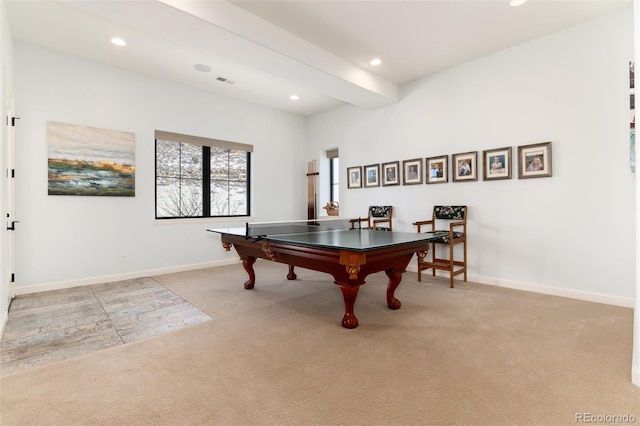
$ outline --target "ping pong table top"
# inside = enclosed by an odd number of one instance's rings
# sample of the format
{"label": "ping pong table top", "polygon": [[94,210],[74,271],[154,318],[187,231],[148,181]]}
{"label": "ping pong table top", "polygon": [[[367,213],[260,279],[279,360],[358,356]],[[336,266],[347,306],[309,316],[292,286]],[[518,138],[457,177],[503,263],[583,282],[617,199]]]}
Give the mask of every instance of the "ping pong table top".
{"label": "ping pong table top", "polygon": [[244,228],[207,229],[211,232],[245,237],[248,240],[262,240],[313,247],[318,247],[357,251],[363,251],[421,241],[428,241],[437,237],[432,233],[413,233],[364,229],[347,229],[341,228],[337,225],[324,230],[322,226],[306,229],[305,225],[289,227],[285,225],[268,227],[256,225],[254,229],[249,222]]}

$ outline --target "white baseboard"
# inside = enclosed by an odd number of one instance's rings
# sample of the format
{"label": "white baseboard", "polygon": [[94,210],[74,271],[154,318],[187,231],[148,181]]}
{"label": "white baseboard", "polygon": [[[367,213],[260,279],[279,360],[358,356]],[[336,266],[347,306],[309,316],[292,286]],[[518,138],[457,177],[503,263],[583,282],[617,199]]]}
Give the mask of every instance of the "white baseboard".
{"label": "white baseboard", "polygon": [[[222,266],[231,265],[239,263],[239,259],[226,259],[214,261],[150,270],[146,270],[127,273],[86,278],[75,280],[45,283],[27,286],[15,287],[16,295],[28,294],[38,292],[63,289],[67,288],[133,279],[137,278]],[[498,279],[494,277],[468,275],[468,280],[475,283],[502,287],[581,300],[630,308],[634,308],[634,299],[597,293],[552,287],[533,283],[527,283]],[[417,267],[410,264],[407,270],[417,273]],[[449,276],[445,274],[441,276]]]}
{"label": "white baseboard", "polygon": [[577,290],[549,286],[533,283],[529,283],[506,280],[502,280],[491,277],[475,276],[470,275],[468,279],[473,282],[490,285],[544,294],[557,296],[586,301],[611,305],[630,308],[634,308],[635,300],[634,298],[616,296],[599,293]]}
{"label": "white baseboard", "polygon": [[[478,275],[472,275],[468,274],[468,281],[476,283],[533,292],[537,293],[557,296],[586,301],[630,308],[634,308],[635,299],[626,297],[615,296],[599,293],[589,292],[548,286],[539,284],[513,281]],[[408,266],[407,270],[417,272],[417,266],[415,264]],[[448,273],[438,271],[436,276],[448,277]]]}
{"label": "white baseboard", "polygon": [[226,259],[221,260],[185,265],[149,270],[137,271],[128,273],[91,277],[74,280],[44,283],[26,286],[15,286],[16,295],[22,295],[45,291],[56,290],[89,285],[120,281],[131,279],[174,273],[236,264],[240,262],[238,259]]}
{"label": "white baseboard", "polygon": [[4,331],[8,320],[8,312],[3,312],[1,313],[2,317],[0,320],[0,337],[3,336]]}

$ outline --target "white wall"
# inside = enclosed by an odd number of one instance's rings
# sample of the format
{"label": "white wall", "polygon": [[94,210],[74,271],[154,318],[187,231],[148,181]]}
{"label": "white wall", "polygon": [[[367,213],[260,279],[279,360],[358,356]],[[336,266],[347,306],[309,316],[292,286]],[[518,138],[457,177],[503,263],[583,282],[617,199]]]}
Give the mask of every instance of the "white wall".
{"label": "white wall", "polygon": [[[16,130],[17,183],[16,217],[20,222],[16,237],[16,293],[98,282],[159,271],[202,266],[237,260],[235,252],[226,253],[222,249],[219,236],[204,230],[214,227],[240,226],[238,221],[218,220],[154,221],[154,129],[253,144],[252,209],[256,220],[300,219],[305,217],[306,197],[305,118],[187,88],[95,63],[69,57],[16,42],[14,50],[16,108],[21,119]],[[136,134],[136,197],[47,196],[47,151],[46,124],[48,120],[132,132]],[[128,263],[121,263],[122,254],[128,257]]]}
{"label": "white wall", "polygon": [[[309,121],[309,154],[336,146],[340,147],[341,182],[346,182],[346,167],[476,151],[481,164],[483,150],[513,146],[514,179],[484,182],[480,168],[478,181],[439,184],[341,190],[341,216],[354,217],[364,215],[369,204],[394,204],[394,231],[414,231],[413,221],[430,218],[433,204],[467,204],[469,208],[469,280],[631,306],[635,296],[635,225],[634,204],[635,176],[629,169],[629,97],[628,62],[633,59],[633,14],[631,9],[494,54],[417,81],[403,88],[399,104],[372,112],[346,106],[312,117]],[[553,141],[553,178],[517,179],[517,145]]]}

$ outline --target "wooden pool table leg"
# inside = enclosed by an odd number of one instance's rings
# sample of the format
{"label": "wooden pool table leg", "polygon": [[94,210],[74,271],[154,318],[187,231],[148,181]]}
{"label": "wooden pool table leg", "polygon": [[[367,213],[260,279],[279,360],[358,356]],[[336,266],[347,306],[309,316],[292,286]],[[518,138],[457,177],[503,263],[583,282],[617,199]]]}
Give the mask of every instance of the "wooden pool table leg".
{"label": "wooden pool table leg", "polygon": [[358,327],[358,320],[354,313],[354,306],[357,295],[359,290],[359,286],[350,286],[339,284],[342,292],[345,306],[345,314],[342,320],[342,326],[346,328],[351,329]]}
{"label": "wooden pool table leg", "polygon": [[288,265],[289,267],[289,271],[287,277],[288,280],[293,280],[297,279],[297,276],[294,271],[294,265]]}
{"label": "wooden pool table leg", "polygon": [[242,258],[243,267],[247,272],[249,276],[249,280],[245,282],[244,287],[246,289],[253,289],[255,284],[255,273],[252,265],[256,262],[256,257],[250,257]]}
{"label": "wooden pool table leg", "polygon": [[403,271],[398,271],[393,269],[385,270],[385,272],[389,278],[389,282],[387,290],[387,303],[389,308],[396,310],[401,307],[401,302],[395,298],[394,294],[401,281],[402,277]]}

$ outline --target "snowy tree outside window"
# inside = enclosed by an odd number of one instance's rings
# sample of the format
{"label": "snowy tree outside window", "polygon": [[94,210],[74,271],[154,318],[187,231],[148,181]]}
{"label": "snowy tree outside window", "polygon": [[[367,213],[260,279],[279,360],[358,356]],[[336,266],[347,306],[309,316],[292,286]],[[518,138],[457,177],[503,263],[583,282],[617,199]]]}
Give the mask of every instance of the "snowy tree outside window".
{"label": "snowy tree outside window", "polygon": [[250,161],[252,146],[228,142],[156,131],[156,219],[199,217],[228,217],[249,215]]}

